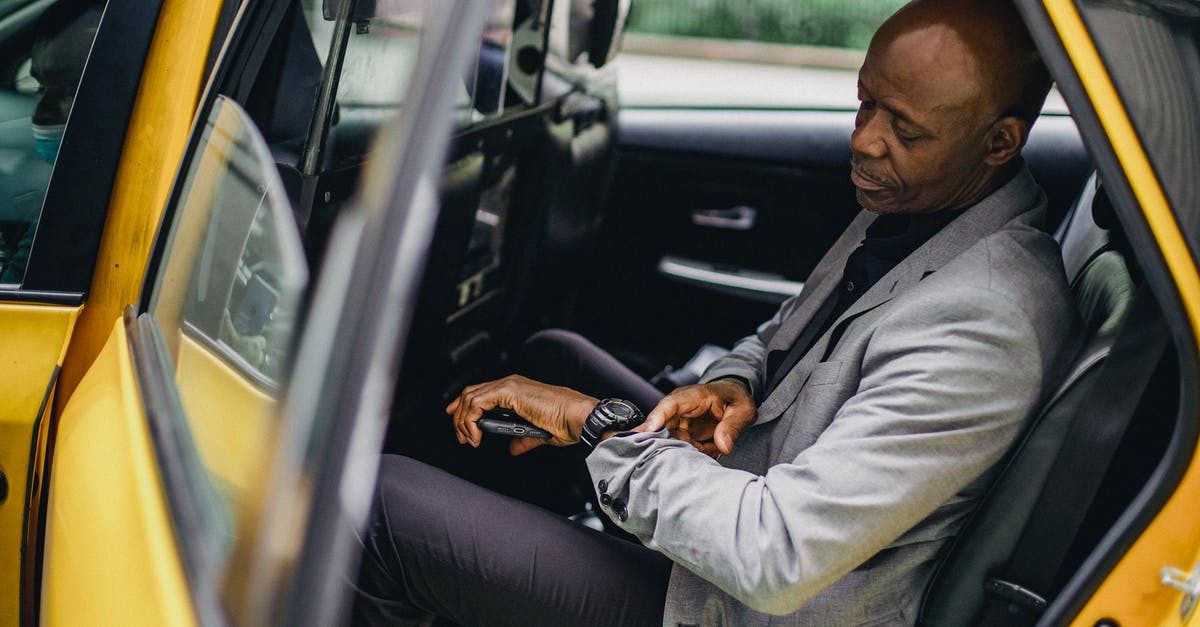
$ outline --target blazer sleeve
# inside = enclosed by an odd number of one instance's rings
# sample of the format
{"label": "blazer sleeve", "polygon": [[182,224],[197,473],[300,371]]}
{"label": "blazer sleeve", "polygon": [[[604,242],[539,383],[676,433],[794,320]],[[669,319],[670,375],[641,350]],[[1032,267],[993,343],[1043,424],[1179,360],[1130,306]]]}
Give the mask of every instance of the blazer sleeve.
{"label": "blazer sleeve", "polygon": [[776,464],[763,476],[723,467],[687,444],[667,437],[665,432],[628,434],[602,442],[587,460],[592,477],[608,496],[606,508],[626,531],[755,610],[781,615],[796,610],[806,601],[917,525],[1001,458],[1040,396],[1044,364],[1031,323],[1016,302],[986,289],[964,287],[952,308],[942,299],[915,299],[880,322],[864,353],[857,391],[843,404],[818,440],[788,463]]}

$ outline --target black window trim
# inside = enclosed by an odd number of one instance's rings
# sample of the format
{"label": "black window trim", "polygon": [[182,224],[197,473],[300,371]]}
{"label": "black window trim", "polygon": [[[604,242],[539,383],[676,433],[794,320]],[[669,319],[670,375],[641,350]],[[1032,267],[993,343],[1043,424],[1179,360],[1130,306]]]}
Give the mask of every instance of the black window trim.
{"label": "black window trim", "polygon": [[225,625],[215,584],[220,572],[213,558],[224,539],[217,532],[222,528],[213,509],[204,504],[220,501],[214,490],[196,470],[205,467],[191,437],[162,336],[151,313],[139,314],[132,304],[124,312],[123,319],[134,372],[164,488],[163,492],[171,515],[170,520],[180,555],[180,561],[201,625]]}

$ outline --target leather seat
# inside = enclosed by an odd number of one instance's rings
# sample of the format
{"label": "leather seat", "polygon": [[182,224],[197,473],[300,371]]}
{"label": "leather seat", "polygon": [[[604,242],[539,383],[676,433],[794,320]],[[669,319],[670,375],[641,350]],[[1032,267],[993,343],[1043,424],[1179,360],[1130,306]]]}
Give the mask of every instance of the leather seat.
{"label": "leather seat", "polygon": [[1065,265],[1086,332],[1081,350],[1065,379],[1050,397],[1005,461],[997,468],[995,480],[937,568],[924,598],[918,624],[930,626],[973,625],[987,603],[985,584],[1003,570],[1033,512],[1036,503],[1070,423],[1089,394],[1133,300],[1136,281],[1126,258],[1126,240],[1116,221],[1109,201],[1093,175],[1056,235],[1062,245]]}

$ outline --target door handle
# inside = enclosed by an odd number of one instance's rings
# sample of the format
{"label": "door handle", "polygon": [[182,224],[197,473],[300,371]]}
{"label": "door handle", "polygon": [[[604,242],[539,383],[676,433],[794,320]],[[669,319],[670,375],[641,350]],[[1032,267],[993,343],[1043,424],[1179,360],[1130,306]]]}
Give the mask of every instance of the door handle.
{"label": "door handle", "polygon": [[746,231],[751,229],[755,226],[758,211],[754,208],[744,205],[740,205],[725,209],[693,209],[690,214],[692,223],[699,226],[738,231]]}

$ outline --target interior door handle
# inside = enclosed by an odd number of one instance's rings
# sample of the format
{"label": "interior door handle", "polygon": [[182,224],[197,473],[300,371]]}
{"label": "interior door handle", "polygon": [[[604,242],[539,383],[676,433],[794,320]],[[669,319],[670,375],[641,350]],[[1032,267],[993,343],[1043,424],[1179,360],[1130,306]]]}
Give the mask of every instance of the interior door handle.
{"label": "interior door handle", "polygon": [[758,212],[755,208],[743,205],[740,205],[726,209],[693,209],[690,214],[692,223],[699,226],[729,230],[744,231],[752,229],[755,225]]}

